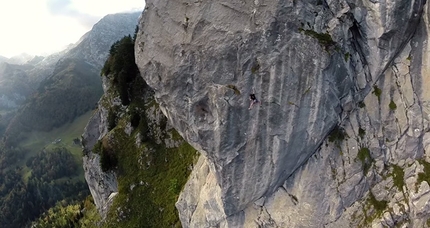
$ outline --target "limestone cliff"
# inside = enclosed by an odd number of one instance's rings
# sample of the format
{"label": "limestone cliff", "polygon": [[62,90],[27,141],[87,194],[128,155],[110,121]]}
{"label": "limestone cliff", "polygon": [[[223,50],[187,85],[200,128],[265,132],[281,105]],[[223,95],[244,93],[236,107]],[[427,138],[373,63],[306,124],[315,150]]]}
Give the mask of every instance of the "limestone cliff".
{"label": "limestone cliff", "polygon": [[180,227],[180,222],[175,204],[181,190],[191,172],[194,162],[197,158],[195,149],[185,142],[167,121],[154,99],[154,93],[148,85],[142,79],[134,62],[134,40],[129,36],[125,36],[111,47],[110,55],[102,70],[102,74],[104,94],[98,103],[98,107],[87,125],[83,136],[85,177],[98,210],[101,214],[103,227],[142,227],[142,223],[149,227]]}
{"label": "limestone cliff", "polygon": [[[99,163],[100,155],[92,151],[96,143],[108,134],[108,108],[101,104],[99,104],[97,109],[89,121],[82,136],[83,152],[84,153],[83,160],[83,166],[85,173],[85,178],[88,185],[95,204],[99,212],[104,219],[112,202],[108,200],[118,192],[118,184],[116,175],[113,171],[105,172],[103,171]],[[103,87],[105,95],[101,99],[109,99],[107,92],[109,87],[108,81],[104,77],[103,83]],[[108,102],[115,102],[112,100]],[[112,104],[118,104],[117,102]]]}
{"label": "limestone cliff", "polygon": [[[390,226],[419,227],[425,226],[430,215],[429,201],[430,161],[426,153],[429,142],[430,96],[425,88],[428,84],[428,5],[425,0],[371,1],[354,0],[254,1],[183,1],[148,0],[141,20],[135,48],[137,64],[143,77],[152,88],[163,112],[185,139],[203,153],[177,203],[182,225],[186,227],[312,227]],[[260,101],[259,105],[249,110],[249,93],[255,93]]]}

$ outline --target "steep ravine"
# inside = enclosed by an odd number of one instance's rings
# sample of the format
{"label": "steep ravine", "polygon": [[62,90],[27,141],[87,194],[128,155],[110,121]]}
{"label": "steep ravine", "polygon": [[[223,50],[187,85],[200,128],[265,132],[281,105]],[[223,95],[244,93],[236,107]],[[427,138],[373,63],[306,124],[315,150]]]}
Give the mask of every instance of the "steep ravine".
{"label": "steep ravine", "polygon": [[[136,61],[143,78],[154,90],[156,99],[167,118],[185,139],[202,153],[177,204],[183,227],[380,227],[385,226],[426,227],[430,212],[429,204],[430,161],[426,153],[429,142],[429,94],[426,89],[428,78],[428,5],[425,0],[373,1],[350,0],[258,1],[155,1],[147,0],[135,46]],[[254,92],[262,104],[249,110],[248,94]]]}

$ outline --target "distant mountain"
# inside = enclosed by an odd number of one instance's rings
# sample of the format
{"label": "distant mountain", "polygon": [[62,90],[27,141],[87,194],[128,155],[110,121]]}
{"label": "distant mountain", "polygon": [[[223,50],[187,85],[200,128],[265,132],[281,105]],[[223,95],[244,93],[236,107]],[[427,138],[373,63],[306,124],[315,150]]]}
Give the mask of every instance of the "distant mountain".
{"label": "distant mountain", "polygon": [[10,58],[9,58],[7,62],[11,64],[24,64],[33,59],[35,57],[32,55],[30,55],[26,53],[21,53],[21,54],[14,56]]}
{"label": "distant mountain", "polygon": [[16,108],[24,102],[26,98],[34,92],[34,90],[31,85],[27,71],[33,68],[31,65],[21,65],[11,64],[4,62],[0,64],[0,110],[7,110],[11,109]]}
{"label": "distant mountain", "polygon": [[[6,111],[0,109],[0,135],[4,130],[3,138],[0,142],[0,206],[0,227],[4,228],[25,227],[31,227],[30,222],[52,207],[58,202],[67,203],[83,200],[89,193],[88,188],[83,180],[81,171],[78,167],[82,166],[81,160],[74,159],[81,156],[80,146],[78,138],[89,115],[83,115],[94,108],[102,93],[102,87],[100,71],[112,44],[124,36],[134,33],[140,13],[134,14],[120,14],[106,16],[75,44],[62,51],[46,57],[37,57],[27,60],[25,64],[17,64],[1,63],[0,68],[0,94],[7,94],[10,101],[11,94],[23,94],[23,103],[13,107]],[[61,128],[49,131],[60,126]]]}
{"label": "distant mountain", "polygon": [[71,48],[39,60],[28,72],[29,78],[33,85],[38,83],[38,87],[34,88],[36,92],[29,98],[24,106],[22,106],[7,128],[6,133],[9,142],[16,141],[14,137],[24,131],[39,130],[47,131],[63,124],[71,121],[76,117],[81,115],[94,107],[102,94],[102,90],[100,76],[100,72],[102,65],[108,57],[110,47],[113,43],[126,35],[133,34],[135,30],[140,13],[126,13],[108,15],[103,18]]}
{"label": "distant mountain", "polygon": [[99,76],[99,69],[80,59],[64,59],[58,63],[52,76],[42,81],[37,91],[19,111],[11,122],[7,130],[7,134],[14,136],[19,134],[22,131],[29,131],[34,130],[43,131],[47,131],[71,121],[82,114],[94,108],[102,93],[101,80]]}
{"label": "distant mountain", "polygon": [[106,16],[93,26],[92,30],[85,34],[80,40],[66,55],[68,57],[84,59],[97,67],[101,68],[108,57],[108,52],[114,41],[121,39],[124,35],[133,34],[137,25],[137,21],[141,13],[142,12],[137,12],[133,13],[110,14]]}
{"label": "distant mountain", "polygon": [[30,60],[25,63],[32,65],[33,65],[37,64],[45,59],[45,57],[41,56],[37,56],[37,55],[35,56]]}
{"label": "distant mountain", "polygon": [[0,54],[0,63],[5,62],[9,61],[8,60],[8,58],[4,56],[1,56]]}

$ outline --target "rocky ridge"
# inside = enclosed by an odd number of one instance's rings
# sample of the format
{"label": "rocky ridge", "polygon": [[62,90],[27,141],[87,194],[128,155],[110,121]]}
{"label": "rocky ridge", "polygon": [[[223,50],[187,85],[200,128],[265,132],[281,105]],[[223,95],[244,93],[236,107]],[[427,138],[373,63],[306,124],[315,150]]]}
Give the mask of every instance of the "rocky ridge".
{"label": "rocky ridge", "polygon": [[[424,227],[430,216],[428,192],[430,167],[428,162],[429,98],[425,88],[428,76],[428,4],[422,0],[387,2],[348,0],[314,1],[258,1],[249,2],[237,1],[147,1],[136,43],[136,60],[143,77],[152,88],[163,112],[185,139],[203,153],[177,203],[183,227],[320,227],[383,226]],[[248,96],[253,91],[261,101],[261,105],[250,110]]]}

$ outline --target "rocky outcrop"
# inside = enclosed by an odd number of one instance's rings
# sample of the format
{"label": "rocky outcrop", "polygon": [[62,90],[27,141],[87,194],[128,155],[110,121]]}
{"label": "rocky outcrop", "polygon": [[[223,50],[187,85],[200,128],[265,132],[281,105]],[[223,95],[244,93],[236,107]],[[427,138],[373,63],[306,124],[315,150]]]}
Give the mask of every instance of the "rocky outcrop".
{"label": "rocky outcrop", "polygon": [[[108,112],[107,107],[100,103],[98,108],[89,121],[82,136],[83,152],[84,153],[83,160],[83,166],[85,173],[85,178],[88,185],[95,204],[103,219],[105,218],[112,201],[109,196],[114,196],[118,191],[118,184],[115,172],[112,171],[104,172],[101,167],[100,162],[100,155],[92,152],[94,145],[108,133]],[[104,93],[106,94],[109,87],[108,82],[104,76],[103,85]]]}
{"label": "rocky outcrop", "polygon": [[[428,201],[427,165],[425,149],[428,145],[428,97],[425,88],[427,81],[427,39],[428,21],[426,0],[406,0],[386,2],[349,0],[313,1],[179,1],[147,1],[136,43],[136,59],[143,77],[155,91],[155,95],[164,113],[183,137],[202,153],[203,157],[195,169],[177,204],[183,227],[307,227],[364,225],[389,226],[402,223],[421,228],[429,216]],[[249,93],[255,93],[260,100],[260,105],[249,110]]]}

